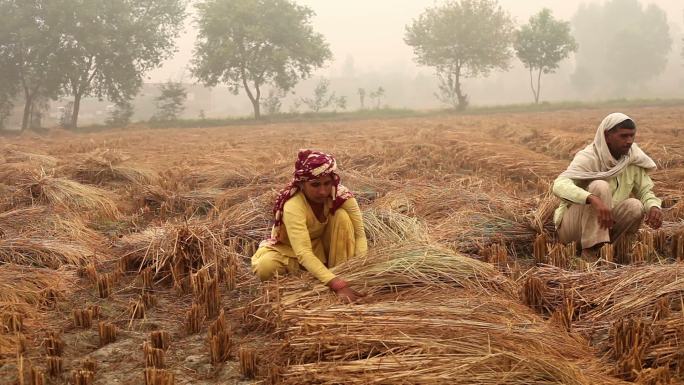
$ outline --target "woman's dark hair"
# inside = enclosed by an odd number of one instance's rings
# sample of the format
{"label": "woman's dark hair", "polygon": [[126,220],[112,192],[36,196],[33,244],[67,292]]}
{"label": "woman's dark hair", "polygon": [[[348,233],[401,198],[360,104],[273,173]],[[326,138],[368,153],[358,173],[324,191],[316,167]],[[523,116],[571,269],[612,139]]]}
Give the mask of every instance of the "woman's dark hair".
{"label": "woman's dark hair", "polygon": [[622,128],[627,129],[636,129],[636,125],[633,120],[629,119],[627,119],[612,127],[609,131],[614,131],[614,130]]}

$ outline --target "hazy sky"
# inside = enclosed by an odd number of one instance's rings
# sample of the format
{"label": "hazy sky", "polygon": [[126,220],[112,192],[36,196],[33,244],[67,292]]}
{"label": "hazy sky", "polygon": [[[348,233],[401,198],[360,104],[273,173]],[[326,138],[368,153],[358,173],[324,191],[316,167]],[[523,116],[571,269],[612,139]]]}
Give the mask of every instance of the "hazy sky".
{"label": "hazy sky", "polygon": [[[431,0],[296,0],[300,4],[308,6],[317,14],[313,20],[314,28],[326,37],[334,56],[334,60],[318,73],[325,74],[340,68],[348,56],[353,57],[355,68],[362,71],[389,68],[403,68],[410,72],[416,70],[411,49],[403,43],[404,27],[425,9],[443,2]],[[553,10],[556,17],[568,20],[573,16],[579,5],[588,1],[570,0],[499,0],[500,4],[512,14],[518,24],[526,22],[528,18],[542,8],[547,7]],[[186,22],[186,32],[178,41],[178,53],[161,68],[150,74],[150,81],[159,82],[169,79],[182,79],[187,82],[194,82],[187,70],[196,35],[191,20]],[[669,22],[681,26],[684,10],[684,0],[641,0],[642,4],[654,3],[667,11]]]}

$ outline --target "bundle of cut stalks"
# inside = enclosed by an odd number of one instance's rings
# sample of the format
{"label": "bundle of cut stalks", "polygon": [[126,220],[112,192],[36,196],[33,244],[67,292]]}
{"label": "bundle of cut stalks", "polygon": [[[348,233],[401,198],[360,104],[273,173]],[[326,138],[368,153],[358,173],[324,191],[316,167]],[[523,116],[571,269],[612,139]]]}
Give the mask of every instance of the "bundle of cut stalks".
{"label": "bundle of cut stalks", "polygon": [[144,188],[141,199],[144,206],[150,208],[160,215],[164,216],[169,215],[177,215],[184,214],[190,216],[207,214],[215,207],[215,201],[222,191],[217,189],[209,189],[172,191],[156,185],[149,185]]}
{"label": "bundle of cut stalks", "polygon": [[549,217],[553,207],[552,199],[540,206],[537,199],[522,199],[510,194],[501,194],[503,186],[476,178],[463,178],[443,187],[438,188],[430,186],[413,186],[409,189],[395,191],[373,203],[373,207],[396,207],[398,202],[407,207],[406,211],[425,221],[429,229],[432,240],[461,252],[476,253],[483,247],[495,243],[504,244],[518,251],[531,252],[530,245],[539,232],[540,225],[547,232],[550,225]]}
{"label": "bundle of cut stalks", "polygon": [[480,212],[467,210],[455,214],[450,218],[430,226],[430,233],[433,240],[459,251],[469,253],[476,253],[482,247],[493,243],[504,244],[518,251],[531,251],[529,247],[537,234],[523,221],[518,221],[496,213],[488,212]]}
{"label": "bundle of cut stalks", "polygon": [[212,272],[228,265],[228,259],[232,257],[223,243],[223,239],[219,233],[214,231],[210,224],[205,222],[194,221],[185,223],[175,223],[167,222],[164,226],[151,228],[139,233],[134,233],[119,240],[116,246],[122,259],[122,264],[128,271],[135,270],[140,271],[150,267],[157,281],[168,279],[173,282],[174,286],[185,290],[190,288],[190,274],[196,272],[206,266],[211,266]]}
{"label": "bundle of cut stalks", "polygon": [[29,207],[12,209],[11,211],[0,212],[0,226],[5,236],[14,236],[19,237],[31,234],[46,238],[54,238],[78,242],[93,247],[102,242],[102,237],[95,231],[87,227],[83,221],[79,216],[55,210],[42,206],[33,206]]}
{"label": "bundle of cut stalks", "polygon": [[[76,278],[73,273],[62,270],[57,271],[16,265],[6,263],[0,265],[0,311],[2,315],[0,327],[0,357],[14,355],[17,344],[19,340],[12,332],[19,332],[27,322],[37,322],[41,314],[39,309],[53,305],[55,301],[69,293],[75,285]],[[3,330],[9,332],[4,334]]]}
{"label": "bundle of cut stalks", "polygon": [[0,262],[7,263],[13,263],[23,265],[45,267],[56,269],[64,265],[73,265],[77,266],[84,265],[91,260],[95,253],[95,251],[87,245],[76,243],[66,238],[58,239],[48,239],[36,234],[29,234],[22,236],[7,236],[0,238]]}
{"label": "bundle of cut stalks", "polygon": [[539,234],[551,235],[555,233],[555,227],[553,223],[553,216],[556,209],[559,205],[560,201],[556,196],[551,193],[547,193],[539,198],[537,205],[532,211],[527,214],[527,217],[531,228]]}
{"label": "bundle of cut stalks", "polygon": [[[649,368],[667,367],[675,378],[684,379],[684,360],[680,353],[684,347],[681,341],[684,328],[684,316],[681,299],[684,294],[684,264],[678,263],[667,265],[627,266],[612,270],[578,273],[547,267],[532,270],[528,274],[543,281],[546,287],[543,291],[545,303],[553,309],[572,303],[572,329],[584,334],[602,351],[608,353],[615,361],[615,373],[631,380],[633,373]],[[620,323],[626,320],[637,322],[646,322],[655,333],[647,338],[638,336],[639,329],[626,327]],[[637,356],[631,356],[634,351],[618,347],[620,341],[629,341],[635,338],[643,343]],[[637,333],[631,338],[629,333]]]}
{"label": "bundle of cut stalks", "polygon": [[158,175],[152,171],[127,165],[124,163],[128,158],[116,150],[106,149],[104,150],[100,149],[85,155],[74,161],[72,161],[62,167],[62,172],[70,176],[77,181],[84,183],[104,184],[110,182],[124,182],[130,184],[148,185],[155,184],[158,180]]}
{"label": "bundle of cut stalks", "polygon": [[48,305],[52,301],[66,294],[76,278],[72,271],[47,269],[17,265],[6,263],[0,265],[0,309],[5,310],[17,309],[19,311]]}
{"label": "bundle of cut stalks", "polygon": [[554,159],[545,154],[541,154],[525,148],[517,147],[512,151],[510,143],[497,142],[476,133],[459,136],[450,141],[451,150],[459,154],[461,167],[472,170],[478,173],[489,172],[494,172],[507,179],[521,182],[524,189],[540,189],[541,185],[546,185],[566,167],[565,162]]}
{"label": "bundle of cut stalks", "polygon": [[376,199],[384,196],[394,191],[402,189],[405,184],[385,178],[378,175],[372,175],[362,168],[362,171],[345,170],[341,175],[341,179],[343,184],[353,191],[357,200],[361,205],[371,203]]}
{"label": "bundle of cut stalks", "polygon": [[37,173],[28,173],[17,185],[19,196],[14,200],[29,204],[38,203],[68,210],[74,212],[89,212],[102,217],[115,218],[119,216],[119,211],[109,192],[93,186],[88,186],[69,179],[50,176],[41,171]]}
{"label": "bundle of cut stalks", "polygon": [[252,184],[246,186],[228,189],[222,192],[216,199],[216,209],[220,211],[227,210],[248,200],[252,199],[256,199],[260,196],[271,191],[275,191],[279,186],[272,184]]}
{"label": "bundle of cut stalks", "polygon": [[19,150],[7,148],[2,151],[2,155],[6,163],[22,163],[22,162],[34,164],[44,168],[52,168],[56,166],[58,162],[58,159],[54,157],[49,155],[32,153],[26,152]]}
{"label": "bundle of cut stalks", "polygon": [[26,208],[20,208],[0,213],[0,228],[3,232],[0,236],[0,262],[9,262],[27,265],[57,268],[63,265],[83,265],[91,259],[102,240],[101,236],[87,227],[79,217],[52,210],[45,207],[35,206]]}
{"label": "bundle of cut stalks", "polygon": [[333,384],[343,379],[345,383],[416,384],[501,384],[617,384],[621,382],[606,375],[611,369],[603,362],[594,358],[593,353],[584,343],[541,319],[513,298],[514,285],[488,264],[429,248],[417,249],[399,249],[370,257],[365,261],[335,271],[354,287],[370,293],[362,302],[350,307],[323,296],[323,290],[311,289],[315,284],[308,280],[291,279],[279,282],[282,293],[270,291],[257,301],[270,302],[274,313],[259,315],[273,321],[277,334],[287,342],[262,350],[260,362],[272,361],[271,380],[286,384],[310,383]]}
{"label": "bundle of cut stalks", "polygon": [[375,245],[380,243],[391,244],[395,244],[403,242],[411,242],[424,243],[428,240],[427,230],[423,224],[417,219],[392,210],[385,210],[372,208],[363,211],[364,228],[370,244]]}
{"label": "bundle of cut stalks", "polygon": [[247,164],[248,160],[242,161],[231,156],[231,160],[229,164],[218,164],[207,167],[189,169],[182,172],[179,176],[183,183],[189,186],[210,188],[225,189],[240,188],[255,183],[267,183],[274,178],[266,175],[262,175],[257,169]]}
{"label": "bundle of cut stalks", "polygon": [[231,250],[239,254],[246,256],[251,256],[256,250],[259,243],[270,235],[273,204],[275,200],[275,192],[270,191],[253,198],[249,198],[222,211],[219,215],[217,222],[225,239],[227,240]]}
{"label": "bundle of cut stalks", "polygon": [[[331,269],[334,273],[346,280],[352,287],[365,293],[370,297],[407,288],[424,287],[439,288],[460,287],[510,298],[516,298],[516,286],[500,274],[494,266],[447,250],[431,246],[406,244],[383,250],[375,249],[362,259]],[[272,314],[273,306],[288,306],[296,302],[299,306],[309,302],[312,306],[317,304],[335,302],[336,298],[327,287],[316,283],[309,276],[304,279],[296,278],[287,278],[279,281],[276,288],[267,286],[263,297],[255,300],[258,319],[270,319],[266,314]]]}

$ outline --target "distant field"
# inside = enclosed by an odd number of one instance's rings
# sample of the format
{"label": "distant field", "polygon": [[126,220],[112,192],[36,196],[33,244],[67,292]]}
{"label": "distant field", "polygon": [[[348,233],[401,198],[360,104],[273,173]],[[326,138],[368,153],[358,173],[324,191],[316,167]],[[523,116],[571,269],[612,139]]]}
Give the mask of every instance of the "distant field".
{"label": "distant field", "polygon": [[[684,381],[683,335],[684,252],[684,106],[662,105],[646,107],[624,106],[620,109],[638,123],[637,143],[657,162],[655,193],[664,199],[666,225],[659,232],[643,228],[634,246],[618,245],[595,264],[580,260],[555,241],[551,216],[558,202],[548,194],[550,183],[567,165],[574,153],[590,142],[600,121],[614,106],[538,111],[491,109],[480,113],[409,116],[357,117],[353,119],[242,124],[208,128],[129,129],[75,134],[64,131],[0,138],[0,308],[3,326],[0,336],[0,384],[20,383],[19,366],[28,385],[32,370],[46,374],[47,384],[71,383],[91,361],[97,365],[91,384],[144,383],[146,368],[159,368],[162,377],[173,374],[176,384],[251,383],[254,379],[287,384],[380,383],[584,384],[635,381],[650,385]],[[338,158],[343,183],[355,191],[363,209],[371,250],[368,259],[342,267],[340,274],[370,294],[361,305],[339,305],[324,288],[305,277],[281,279],[277,285],[256,283],[249,270],[249,257],[268,232],[273,198],[290,177],[297,149],[309,147],[332,153]],[[151,332],[162,330],[170,336],[150,337]],[[171,341],[168,350],[153,338]],[[165,384],[162,379],[148,380],[150,384]],[[117,330],[116,340],[110,342],[112,328]]]}

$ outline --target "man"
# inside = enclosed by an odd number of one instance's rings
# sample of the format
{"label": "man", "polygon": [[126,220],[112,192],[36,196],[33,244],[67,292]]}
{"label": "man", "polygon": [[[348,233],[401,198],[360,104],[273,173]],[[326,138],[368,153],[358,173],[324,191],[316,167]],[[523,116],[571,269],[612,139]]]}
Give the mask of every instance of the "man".
{"label": "man", "polygon": [[576,154],[568,169],[553,182],[553,193],[564,201],[555,212],[554,219],[560,241],[566,243],[575,242],[582,248],[582,256],[589,259],[596,259],[601,245],[614,242],[624,235],[636,233],[645,215],[647,224],[656,230],[662,223],[661,201],[652,193],[653,183],[648,173],[656,169],[655,163],[635,144],[636,126],[633,120],[623,113],[612,113],[603,120],[598,128],[593,142]]}

